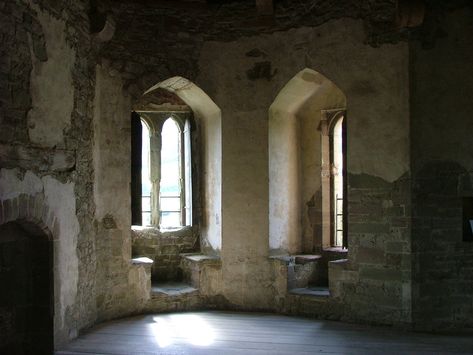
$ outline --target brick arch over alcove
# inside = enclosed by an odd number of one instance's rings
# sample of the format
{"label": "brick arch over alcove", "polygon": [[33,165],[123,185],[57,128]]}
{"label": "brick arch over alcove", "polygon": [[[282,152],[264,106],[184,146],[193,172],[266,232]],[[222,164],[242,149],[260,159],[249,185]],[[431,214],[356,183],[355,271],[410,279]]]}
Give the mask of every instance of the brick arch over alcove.
{"label": "brick arch over alcove", "polygon": [[0,226],[9,222],[15,222],[21,225],[24,223],[32,224],[41,229],[43,233],[47,236],[50,241],[56,240],[58,235],[58,228],[56,218],[45,202],[43,193],[39,193],[34,195],[22,194],[12,198],[3,200],[0,200]]}

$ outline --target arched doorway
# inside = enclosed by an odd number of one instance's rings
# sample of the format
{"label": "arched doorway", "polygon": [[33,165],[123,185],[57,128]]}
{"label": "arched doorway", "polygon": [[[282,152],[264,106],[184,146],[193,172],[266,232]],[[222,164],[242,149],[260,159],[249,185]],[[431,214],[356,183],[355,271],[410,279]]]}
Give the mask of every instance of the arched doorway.
{"label": "arched doorway", "polygon": [[10,222],[0,226],[0,282],[2,286],[0,294],[0,354],[52,354],[54,350],[53,305],[53,252],[52,243],[45,231],[31,223],[24,223]]}

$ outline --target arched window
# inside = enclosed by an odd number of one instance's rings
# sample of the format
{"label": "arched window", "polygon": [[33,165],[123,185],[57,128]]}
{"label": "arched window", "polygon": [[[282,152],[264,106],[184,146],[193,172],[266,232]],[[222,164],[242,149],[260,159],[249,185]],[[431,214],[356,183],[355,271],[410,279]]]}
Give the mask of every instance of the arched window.
{"label": "arched window", "polygon": [[344,117],[340,116],[333,126],[331,137],[331,165],[332,173],[331,171],[332,212],[333,216],[332,218],[333,222],[332,227],[333,228],[332,235],[333,235],[332,242],[334,246],[344,246],[344,241],[343,237],[344,233],[344,172],[343,123]]}
{"label": "arched window", "polygon": [[[131,119],[139,122],[139,129],[137,123],[132,123],[132,225],[157,226],[163,229],[177,228],[192,225],[192,190],[191,163],[192,159],[190,113],[141,112],[138,114],[134,113]],[[139,191],[140,202],[136,204],[136,196],[133,196],[133,191]]]}
{"label": "arched window", "polygon": [[141,202],[142,224],[145,225],[151,225],[151,195],[152,185],[150,177],[150,132],[147,124],[142,120],[140,120],[142,129],[142,144],[141,157],[142,161],[141,168],[142,166],[141,175]]}
{"label": "arched window", "polygon": [[161,133],[161,140],[162,144],[161,151],[161,167],[160,165],[161,174],[159,194],[160,204],[160,226],[166,228],[184,225],[183,224],[182,204],[186,202],[182,200],[183,180],[183,160],[181,154],[181,133],[177,124],[172,118],[168,118],[163,125]]}
{"label": "arched window", "polygon": [[324,222],[325,226],[323,230],[323,239],[324,247],[342,247],[347,248],[347,197],[346,164],[346,111],[342,109],[335,109],[331,110],[322,110],[321,130],[322,134],[322,194],[323,196],[322,207],[324,215],[328,217]]}

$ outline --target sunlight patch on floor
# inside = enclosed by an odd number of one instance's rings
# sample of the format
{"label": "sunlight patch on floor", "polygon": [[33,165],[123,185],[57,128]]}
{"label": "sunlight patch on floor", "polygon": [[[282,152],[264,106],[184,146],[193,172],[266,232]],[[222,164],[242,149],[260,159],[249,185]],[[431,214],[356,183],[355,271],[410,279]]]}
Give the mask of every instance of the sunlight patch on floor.
{"label": "sunlight patch on floor", "polygon": [[150,324],[151,330],[158,344],[162,348],[168,347],[179,343],[185,343],[200,346],[210,346],[215,341],[216,335],[214,330],[204,319],[197,315],[189,314],[177,314],[175,315],[159,316],[153,317],[154,323]]}

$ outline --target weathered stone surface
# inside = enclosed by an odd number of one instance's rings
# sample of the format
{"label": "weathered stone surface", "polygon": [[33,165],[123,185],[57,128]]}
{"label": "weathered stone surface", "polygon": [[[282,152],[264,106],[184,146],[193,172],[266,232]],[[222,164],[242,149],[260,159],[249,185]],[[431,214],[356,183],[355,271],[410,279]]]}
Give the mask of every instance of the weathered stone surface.
{"label": "weathered stone surface", "polygon": [[33,147],[28,147],[21,145],[0,144],[0,165],[5,168],[10,168],[19,167],[25,169],[30,169],[34,171],[45,171],[64,172],[73,169],[75,165],[75,152],[62,149],[48,149]]}
{"label": "weathered stone surface", "polygon": [[[426,1],[427,11],[422,27],[399,31],[395,28],[396,2],[389,0],[363,1],[276,1],[273,21],[261,21],[252,2],[226,2],[201,8],[188,2],[115,1],[110,12],[118,24],[112,41],[101,45],[90,39],[89,1],[0,1],[0,223],[13,220],[28,220],[51,232],[54,243],[55,324],[56,344],[61,344],[98,321],[134,313],[219,307],[229,309],[268,310],[322,317],[389,324],[413,324],[419,328],[472,328],[473,249],[462,238],[462,199],[472,195],[473,161],[471,155],[471,69],[472,55],[470,11],[465,1]],[[268,258],[268,180],[275,177],[268,174],[268,107],[281,90],[303,67],[322,71],[347,95],[348,143],[349,254],[347,263],[329,263],[332,257],[322,252],[332,294],[328,299],[288,294],[287,289],[311,274],[313,265],[293,265],[293,276],[283,261]],[[158,81],[177,75],[193,80],[219,105],[223,157],[216,163],[223,168],[223,210],[207,216],[195,203],[195,221],[205,220],[223,230],[220,262],[182,259],[179,253],[199,250],[199,228],[210,227],[196,223],[195,230],[178,233],[158,233],[154,231],[130,231],[129,204],[129,110],[150,103],[134,100]],[[301,209],[301,248],[311,253],[322,228],[319,160],[304,159]],[[199,286],[199,291],[175,296],[151,295],[151,278],[158,280],[184,278]],[[317,126],[313,120],[299,126],[309,144],[300,146],[312,159],[319,144]],[[177,105],[188,110],[183,99],[162,89],[153,103]],[[153,266],[130,264],[132,253],[154,259]],[[11,316],[0,312],[0,333],[7,334]],[[305,101],[301,113],[308,117],[321,109]],[[197,189],[208,176],[196,172]],[[209,159],[203,146],[196,159]],[[206,199],[209,191],[197,191],[198,198]]]}
{"label": "weathered stone surface", "polygon": [[188,253],[198,251],[198,234],[191,228],[174,232],[162,232],[155,228],[146,228],[141,230],[135,228],[132,232],[133,243],[132,246],[132,254],[135,256],[143,256],[148,257],[154,261],[152,269],[152,277],[153,281],[181,281],[183,278],[183,271],[181,267],[181,253]]}

